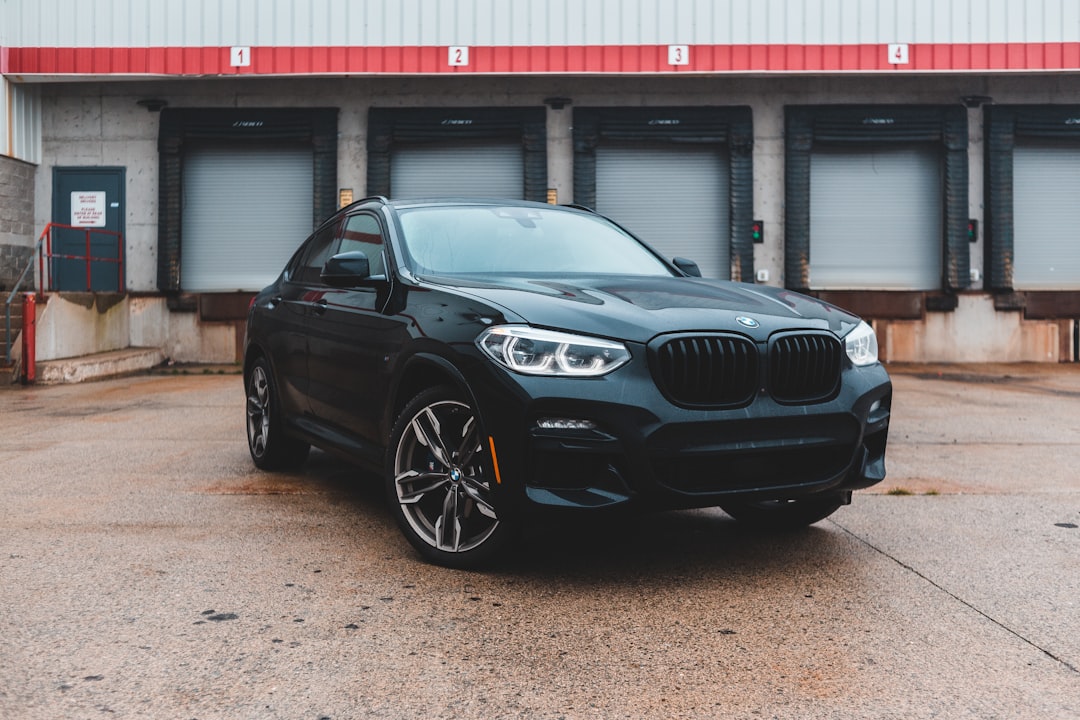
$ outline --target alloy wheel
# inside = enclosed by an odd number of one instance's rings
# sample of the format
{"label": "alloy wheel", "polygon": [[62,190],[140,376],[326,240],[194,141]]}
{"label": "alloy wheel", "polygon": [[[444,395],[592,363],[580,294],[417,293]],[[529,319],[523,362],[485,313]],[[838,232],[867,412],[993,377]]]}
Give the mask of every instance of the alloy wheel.
{"label": "alloy wheel", "polygon": [[415,412],[401,431],[396,447],[393,466],[393,481],[396,498],[404,518],[416,537],[432,549],[445,553],[467,553],[478,548],[492,537],[500,523],[492,501],[490,482],[484,470],[482,441],[473,412],[467,404],[454,400],[439,400],[425,404]]}
{"label": "alloy wheel", "polygon": [[271,418],[270,404],[271,400],[270,386],[265,371],[261,365],[256,365],[251,373],[248,385],[247,410],[247,432],[250,449],[253,457],[261,458],[266,454]]}

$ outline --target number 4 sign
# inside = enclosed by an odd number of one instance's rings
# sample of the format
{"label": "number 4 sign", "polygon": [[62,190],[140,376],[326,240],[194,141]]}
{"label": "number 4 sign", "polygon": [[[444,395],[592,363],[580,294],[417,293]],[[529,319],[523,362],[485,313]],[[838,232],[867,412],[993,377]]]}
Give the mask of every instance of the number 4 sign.
{"label": "number 4 sign", "polygon": [[908,44],[890,44],[888,47],[888,60],[890,64],[897,65],[904,65],[909,64],[909,48]]}

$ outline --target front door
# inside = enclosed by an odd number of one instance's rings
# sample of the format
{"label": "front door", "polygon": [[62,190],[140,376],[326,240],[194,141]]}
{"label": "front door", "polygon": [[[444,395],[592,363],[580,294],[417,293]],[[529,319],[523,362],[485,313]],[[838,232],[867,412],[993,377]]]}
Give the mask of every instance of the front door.
{"label": "front door", "polygon": [[308,346],[309,395],[312,413],[322,422],[339,432],[343,431],[364,449],[372,449],[381,444],[379,429],[388,382],[387,369],[396,357],[396,350],[405,343],[412,320],[382,313],[390,287],[386,280],[383,228],[375,215],[365,212],[347,217],[333,252],[362,252],[368,257],[370,274],[384,281],[372,281],[372,287],[334,288],[326,286],[324,294],[313,306],[307,326]]}
{"label": "front door", "polygon": [[66,227],[54,227],[52,234],[51,288],[55,290],[74,292],[121,292],[125,286],[121,261],[123,252],[125,168],[112,167],[67,167],[54,169],[52,222]]}

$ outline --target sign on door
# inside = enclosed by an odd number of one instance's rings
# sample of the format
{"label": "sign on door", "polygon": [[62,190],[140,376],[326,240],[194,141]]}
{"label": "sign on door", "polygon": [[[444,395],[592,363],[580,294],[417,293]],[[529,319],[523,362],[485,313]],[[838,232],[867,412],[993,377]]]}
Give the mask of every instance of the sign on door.
{"label": "sign on door", "polygon": [[106,193],[102,191],[73,191],[71,195],[71,225],[77,227],[106,227]]}

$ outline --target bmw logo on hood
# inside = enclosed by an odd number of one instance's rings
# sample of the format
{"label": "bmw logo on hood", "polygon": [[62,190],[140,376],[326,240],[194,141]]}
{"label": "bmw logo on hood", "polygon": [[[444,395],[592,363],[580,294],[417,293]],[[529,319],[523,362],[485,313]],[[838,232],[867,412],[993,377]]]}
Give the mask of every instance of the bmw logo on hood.
{"label": "bmw logo on hood", "polygon": [[759,322],[752,318],[744,316],[739,316],[735,318],[737,322],[747,328],[753,329],[759,327]]}

